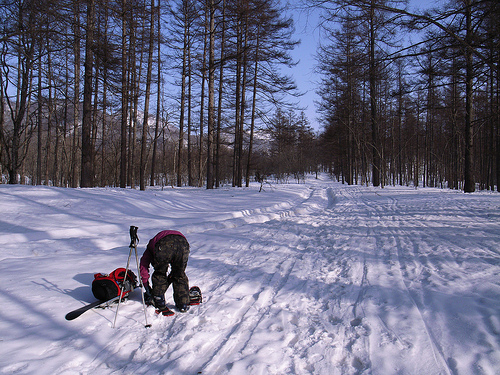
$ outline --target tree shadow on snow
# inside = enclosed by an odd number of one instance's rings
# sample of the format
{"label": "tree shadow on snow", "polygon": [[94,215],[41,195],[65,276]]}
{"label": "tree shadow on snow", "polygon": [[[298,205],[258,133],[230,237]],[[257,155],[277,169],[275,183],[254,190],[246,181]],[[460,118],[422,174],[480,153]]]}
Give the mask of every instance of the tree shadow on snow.
{"label": "tree shadow on snow", "polygon": [[83,284],[88,284],[74,289],[65,289],[61,288],[56,284],[50,281],[45,278],[41,278],[42,282],[31,281],[34,284],[40,286],[50,291],[71,296],[77,300],[82,302],[89,303],[93,302],[97,299],[93,295],[91,289],[91,283],[95,275],[91,273],[83,273],[81,274],[75,275],[74,279],[82,283]]}

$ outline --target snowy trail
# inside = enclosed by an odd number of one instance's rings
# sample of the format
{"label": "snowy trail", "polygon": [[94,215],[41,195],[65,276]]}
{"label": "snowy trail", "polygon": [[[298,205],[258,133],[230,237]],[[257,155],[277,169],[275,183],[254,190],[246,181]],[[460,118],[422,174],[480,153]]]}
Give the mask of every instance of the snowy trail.
{"label": "snowy trail", "polygon": [[[500,195],[484,193],[466,194],[434,189],[389,188],[381,189],[340,185],[324,179],[308,179],[306,184],[278,185],[261,193],[255,188],[210,191],[189,188],[142,192],[116,189],[64,189],[0,186],[0,199],[5,203],[0,210],[0,242],[4,250],[0,258],[0,282],[3,286],[0,317],[0,373],[45,374],[449,374],[497,374],[500,368]],[[111,328],[115,309],[91,311],[71,323],[63,320],[68,309],[93,300],[89,285],[94,272],[109,271],[126,263],[129,225],[138,225],[141,254],[148,239],[161,229],[178,229],[187,235],[192,249],[187,271],[192,285],[199,285],[204,292],[204,303],[170,318],[155,316],[152,309],[147,311],[152,328],[145,329],[140,293],[133,293],[130,300],[121,305],[116,328]],[[172,303],[171,290],[167,292],[167,303]]]}

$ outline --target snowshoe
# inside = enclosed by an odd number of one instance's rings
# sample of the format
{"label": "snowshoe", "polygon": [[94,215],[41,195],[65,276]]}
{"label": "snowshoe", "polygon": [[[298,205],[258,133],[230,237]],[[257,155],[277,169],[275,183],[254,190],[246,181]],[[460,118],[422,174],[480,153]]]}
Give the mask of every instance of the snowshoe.
{"label": "snowshoe", "polygon": [[194,286],[190,288],[189,292],[189,296],[190,300],[189,305],[197,305],[201,303],[202,303],[202,294],[200,289],[198,286]]}
{"label": "snowshoe", "polygon": [[164,316],[173,316],[175,313],[166,306],[164,308],[160,310],[161,309],[157,309],[156,308],[155,313],[159,315],[160,314]]}

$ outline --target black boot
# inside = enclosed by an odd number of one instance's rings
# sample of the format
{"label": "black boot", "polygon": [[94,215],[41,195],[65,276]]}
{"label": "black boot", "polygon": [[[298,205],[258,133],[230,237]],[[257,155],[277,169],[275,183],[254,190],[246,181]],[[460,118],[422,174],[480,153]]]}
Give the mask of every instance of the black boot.
{"label": "black boot", "polygon": [[184,313],[188,311],[190,307],[188,304],[184,304],[180,305],[176,305],[177,309],[182,313]]}
{"label": "black boot", "polygon": [[153,299],[154,306],[159,310],[163,310],[167,307],[166,304],[164,295],[160,296],[154,296]]}

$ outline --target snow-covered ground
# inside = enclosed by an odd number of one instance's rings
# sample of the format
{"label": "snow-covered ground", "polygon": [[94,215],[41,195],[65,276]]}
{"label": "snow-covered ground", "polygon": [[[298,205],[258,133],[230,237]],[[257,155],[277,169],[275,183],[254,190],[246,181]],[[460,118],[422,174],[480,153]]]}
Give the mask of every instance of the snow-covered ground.
{"label": "snow-covered ground", "polygon": [[[272,185],[259,194],[257,185],[241,189],[225,188],[210,191],[194,188],[151,189],[144,192],[112,188],[78,189],[0,185],[0,373],[39,374],[396,374],[500,374],[500,194],[483,192],[468,194],[447,190],[399,187],[373,188],[343,185],[324,179],[309,178],[305,184]],[[183,231],[192,246],[187,271],[191,284],[200,286],[204,293],[204,303],[183,314],[177,312],[173,317],[156,316],[152,307],[146,312],[151,328],[146,328],[139,289],[120,307],[116,327],[112,328],[116,307],[90,311],[73,321],[65,321],[65,313],[94,300],[90,287],[94,272],[108,272],[127,264],[130,225],[139,226],[139,256],[150,238],[163,228]],[[173,307],[171,290],[167,291],[167,302]]]}

